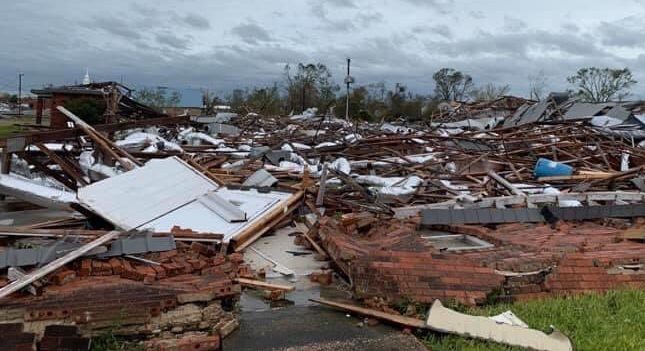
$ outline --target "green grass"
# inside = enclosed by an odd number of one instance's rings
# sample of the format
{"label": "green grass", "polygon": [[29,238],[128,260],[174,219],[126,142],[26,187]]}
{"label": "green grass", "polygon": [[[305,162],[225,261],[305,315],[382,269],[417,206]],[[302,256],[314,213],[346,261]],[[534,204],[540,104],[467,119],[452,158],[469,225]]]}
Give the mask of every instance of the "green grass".
{"label": "green grass", "polygon": [[[611,291],[605,294],[591,294],[572,297],[564,297],[509,304],[501,304],[478,308],[459,307],[460,312],[488,316],[497,314],[510,309],[531,327],[548,332],[551,324],[573,340],[575,350],[594,351],[618,350],[625,351],[645,350],[645,290],[626,290],[622,291]],[[525,349],[449,335],[428,334],[422,337],[428,347],[435,351],[510,351]]]}
{"label": "green grass", "polygon": [[12,124],[6,124],[4,125],[0,125],[0,138],[4,138],[10,136],[15,133],[19,132],[22,128],[18,126],[16,126]]}

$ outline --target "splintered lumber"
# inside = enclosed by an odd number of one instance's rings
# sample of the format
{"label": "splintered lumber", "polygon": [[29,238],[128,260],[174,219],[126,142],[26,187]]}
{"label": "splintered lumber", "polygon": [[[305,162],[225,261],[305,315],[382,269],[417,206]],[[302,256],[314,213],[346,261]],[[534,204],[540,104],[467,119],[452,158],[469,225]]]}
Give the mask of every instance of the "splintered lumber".
{"label": "splintered lumber", "polygon": [[114,150],[117,150],[125,157],[132,161],[135,165],[139,166],[143,165],[138,160],[124,150],[120,148],[110,140],[106,138],[92,127],[70,111],[61,106],[57,106],[58,110],[69,118],[85,132],[101,149],[118,162],[128,171],[134,168],[131,164],[122,160],[122,157]]}
{"label": "splintered lumber", "polygon": [[304,196],[305,192],[301,190],[291,195],[284,203],[265,214],[258,220],[244,229],[239,233],[237,233],[233,239],[235,250],[237,252],[241,251],[267,232],[279,223],[298,207],[296,205]]}
{"label": "splintered lumber", "polygon": [[80,257],[94,249],[120,236],[122,232],[116,231],[112,231],[90,242],[36,270],[29,273],[19,279],[0,289],[0,299],[5,297],[29,285],[62,267],[66,264]]}
{"label": "splintered lumber", "polygon": [[362,315],[376,318],[412,328],[426,328],[425,321],[414,318],[397,315],[375,310],[354,305],[337,302],[323,298],[317,299],[310,299],[310,301],[332,307],[339,309],[356,313]]}
{"label": "splintered lumber", "polygon": [[295,290],[295,286],[291,286],[269,283],[257,280],[242,278],[237,278],[234,280],[244,286],[255,288],[273,290],[277,290],[289,292]]}

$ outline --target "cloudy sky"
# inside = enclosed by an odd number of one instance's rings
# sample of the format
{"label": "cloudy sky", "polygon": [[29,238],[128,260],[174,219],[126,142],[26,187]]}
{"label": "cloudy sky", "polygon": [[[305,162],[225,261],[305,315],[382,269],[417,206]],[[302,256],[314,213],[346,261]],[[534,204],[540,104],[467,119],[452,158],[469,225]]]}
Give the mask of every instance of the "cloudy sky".
{"label": "cloudy sky", "polygon": [[243,0],[231,1],[209,0],[150,0],[142,1],[120,0],[103,1],[69,0],[64,1],[20,0],[3,3],[0,25],[0,90],[15,90],[18,70],[24,72],[27,90],[47,84],[70,84],[81,80],[87,66],[94,80],[122,80],[132,86],[167,86],[179,88],[209,88],[221,93],[239,87],[266,85],[281,80],[285,63],[322,62],[329,67],[337,82],[342,82],[346,56],[353,58],[353,73],[359,85],[382,81],[392,86],[397,82],[405,83],[415,92],[428,93],[433,89],[432,73],[442,67],[453,67],[472,75],[476,83],[510,84],[513,94],[527,95],[529,76],[544,71],[550,90],[566,89],[565,77],[583,66],[630,67],[640,82],[634,90],[636,97],[645,97],[645,0],[592,1],[588,0],[552,0],[530,1],[506,0],[372,0]]}

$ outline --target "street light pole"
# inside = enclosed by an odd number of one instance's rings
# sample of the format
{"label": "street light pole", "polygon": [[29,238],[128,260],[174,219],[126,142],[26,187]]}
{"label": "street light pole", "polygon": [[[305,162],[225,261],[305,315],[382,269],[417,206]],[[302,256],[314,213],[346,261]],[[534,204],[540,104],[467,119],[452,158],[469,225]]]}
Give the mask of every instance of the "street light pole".
{"label": "street light pole", "polygon": [[350,74],[350,70],[351,58],[347,58],[347,75],[345,79],[346,87],[346,103],[345,116],[346,120],[349,120],[349,109],[350,95],[349,97],[350,89],[350,84],[354,83],[354,79]]}
{"label": "street light pole", "polygon": [[24,73],[19,73],[18,76],[19,80],[18,91],[18,116],[21,116],[22,108],[22,98],[21,94],[22,88],[22,78],[24,75]]}

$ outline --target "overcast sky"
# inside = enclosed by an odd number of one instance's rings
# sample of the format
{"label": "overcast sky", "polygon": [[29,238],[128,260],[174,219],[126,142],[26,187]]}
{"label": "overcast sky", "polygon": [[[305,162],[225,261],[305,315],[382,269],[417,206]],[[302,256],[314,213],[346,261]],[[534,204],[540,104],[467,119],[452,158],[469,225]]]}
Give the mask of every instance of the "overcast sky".
{"label": "overcast sky", "polygon": [[358,85],[384,81],[391,86],[398,82],[408,85],[414,92],[429,93],[433,89],[432,73],[442,67],[453,67],[472,75],[476,83],[510,84],[513,94],[526,95],[528,91],[528,76],[544,71],[550,90],[566,89],[565,77],[583,66],[630,67],[640,82],[634,90],[637,97],[645,97],[645,0],[552,0],[530,1],[506,0],[401,0],[397,1],[337,0],[239,0],[235,1],[201,0],[98,1],[78,0],[55,1],[21,0],[3,2],[0,19],[0,90],[15,90],[18,70],[25,73],[24,84],[28,89],[48,84],[70,84],[81,80],[88,67],[93,80],[121,80],[132,86],[206,87],[221,92],[240,87],[265,85],[282,79],[285,63],[322,62],[328,66],[337,82],[342,82],[346,56],[353,58],[353,74]]}

